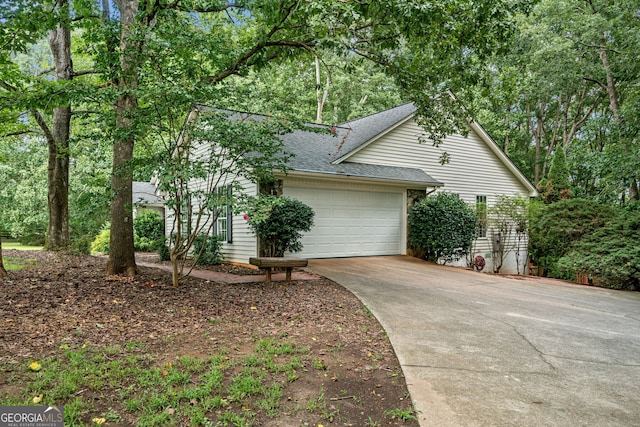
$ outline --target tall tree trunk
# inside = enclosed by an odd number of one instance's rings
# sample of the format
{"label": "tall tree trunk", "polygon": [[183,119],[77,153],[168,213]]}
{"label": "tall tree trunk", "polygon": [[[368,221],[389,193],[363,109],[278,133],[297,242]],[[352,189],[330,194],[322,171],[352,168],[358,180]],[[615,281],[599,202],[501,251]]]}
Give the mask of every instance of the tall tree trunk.
{"label": "tall tree trunk", "polygon": [[114,106],[116,114],[116,140],[114,145],[111,189],[112,193],[111,216],[110,245],[109,258],[106,271],[110,274],[124,274],[128,276],[134,276],[139,272],[135,262],[133,231],[133,200],[132,193],[133,171],[131,165],[135,140],[135,132],[133,120],[138,104],[134,92],[137,86],[140,56],[138,55],[139,43],[132,40],[131,28],[135,23],[135,18],[138,11],[138,0],[116,0],[120,14],[121,33],[120,44],[120,66],[121,74],[118,83],[122,94],[117,99]]}
{"label": "tall tree trunk", "polygon": [[[609,100],[609,105],[617,124],[622,125],[623,118],[621,112],[619,98],[617,93],[615,80],[609,60],[607,46],[605,37],[602,37],[600,43],[600,58],[606,74],[606,83],[605,87]],[[629,194],[629,201],[634,202],[640,200],[640,198],[637,177],[633,176],[629,177],[630,183],[628,188]],[[625,135],[623,135],[622,139],[619,143],[623,143],[623,153],[628,154]]]}
{"label": "tall tree trunk", "polygon": [[330,75],[327,74],[326,84],[324,90],[322,90],[321,78],[320,67],[320,62],[318,56],[315,59],[316,83],[317,109],[316,123],[322,123],[323,117],[323,109],[326,102],[328,98],[328,93],[329,87],[331,83]]}
{"label": "tall tree trunk", "polygon": [[[69,246],[69,207],[68,203],[69,183],[69,145],[71,114],[71,106],[61,106],[53,110],[52,128],[48,138],[48,211],[49,222],[45,248],[51,250],[64,249]],[[73,66],[71,56],[71,44],[70,29],[62,22],[56,29],[49,31],[49,45],[53,56],[57,81],[71,80],[73,76]],[[69,6],[67,0],[57,0],[57,8],[66,11],[61,16],[68,16],[68,10]]]}
{"label": "tall tree trunk", "polygon": [[[110,274],[123,274],[129,276],[135,276],[138,272],[135,260],[133,229],[133,204],[132,189],[133,173],[130,162],[133,157],[134,137],[131,135],[116,142],[114,146],[111,186],[112,192],[110,241],[109,258],[106,271]],[[116,127],[121,128],[131,127],[131,120],[127,115],[137,104],[135,97],[131,95],[123,95],[116,103]]]}

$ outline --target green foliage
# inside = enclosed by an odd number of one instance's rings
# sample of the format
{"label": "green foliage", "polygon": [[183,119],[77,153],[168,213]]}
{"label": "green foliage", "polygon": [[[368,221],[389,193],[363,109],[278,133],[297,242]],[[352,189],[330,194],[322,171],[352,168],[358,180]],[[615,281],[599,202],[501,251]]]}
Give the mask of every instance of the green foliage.
{"label": "green foliage", "polygon": [[222,243],[218,237],[214,236],[201,234],[194,239],[193,246],[193,257],[197,265],[217,265],[223,263]]}
{"label": "green foliage", "polygon": [[159,254],[160,261],[169,261],[171,258],[171,252],[168,246],[164,240],[162,244],[158,246],[157,250],[158,256]]}
{"label": "green foliage", "polygon": [[314,212],[310,207],[297,200],[288,198],[263,195],[257,198],[250,198],[246,205],[246,218],[252,231],[261,241],[265,256],[283,257],[286,252],[299,252],[302,248],[301,238],[303,232],[309,232],[313,224]]}
{"label": "green foliage", "polygon": [[571,197],[570,181],[569,180],[570,172],[567,163],[566,155],[562,143],[556,148],[549,172],[548,177],[540,183],[539,188],[541,198],[546,203],[551,203],[566,199]]}
{"label": "green foliage", "polygon": [[492,239],[492,260],[495,273],[499,273],[502,267],[504,261],[509,253],[513,252],[515,256],[516,262],[517,273],[520,274],[521,265],[524,261],[521,256],[521,252],[524,241],[527,235],[529,224],[529,199],[523,196],[515,195],[517,196],[499,196],[496,202],[489,210],[489,217],[488,221]]}
{"label": "green foliage", "polygon": [[0,185],[0,214],[3,230],[24,244],[43,245],[48,224],[47,211],[47,181],[46,144],[38,138],[27,138],[21,139],[1,138],[0,143]]}
{"label": "green foliage", "polygon": [[436,262],[442,259],[444,263],[462,258],[468,251],[476,235],[477,218],[474,209],[468,206],[457,194],[445,193],[439,193],[435,195],[424,198],[415,203],[409,214],[409,238],[412,245],[422,251],[427,259]]}
{"label": "green foliage", "polygon": [[640,44],[640,22],[637,18],[637,2],[633,0],[577,2],[573,0],[541,0],[534,3],[530,14],[518,17],[518,30],[508,53],[496,55],[487,68],[487,76],[476,89],[481,95],[479,120],[516,163],[536,185],[541,184],[540,191],[549,203],[566,197],[568,186],[563,177],[559,183],[549,164],[558,154],[556,147],[562,146],[566,153],[572,193],[576,196],[604,201],[616,201],[626,192],[640,168],[640,157],[631,153],[638,153],[638,131],[640,127],[639,98],[640,66],[636,59]]}
{"label": "green foliage", "polygon": [[574,273],[569,274],[566,270],[560,270],[557,264],[559,259],[565,255],[572,249],[572,245],[586,235],[605,225],[609,220],[615,216],[615,210],[609,206],[585,199],[572,199],[561,201],[547,205],[537,205],[531,210],[529,248],[529,252],[533,263],[543,268],[545,275],[558,278],[573,279]]}
{"label": "green foliage", "polygon": [[[185,137],[170,144],[163,155],[158,157],[160,168],[158,174],[160,191],[164,192],[167,209],[171,210],[174,218],[181,219],[172,223],[169,246],[172,252],[171,260],[184,261],[186,253],[192,253],[192,244],[196,236],[209,232],[210,224],[218,219],[220,214],[236,203],[237,194],[241,194],[240,179],[255,181],[271,177],[274,169],[285,170],[289,155],[282,150],[283,143],[277,135],[293,130],[292,124],[273,118],[221,111],[203,107],[197,118],[195,113],[191,115],[185,127]],[[198,157],[189,155],[194,149],[208,154]],[[174,277],[174,284],[178,285],[179,277]]]}
{"label": "green foliage", "polygon": [[97,235],[91,244],[91,253],[99,253],[108,254],[110,247],[110,229],[105,229]]}
{"label": "green foliage", "polygon": [[147,238],[151,240],[160,240],[164,239],[164,221],[161,215],[156,212],[147,210],[138,215],[134,220],[134,229],[139,236]]}
{"label": "green foliage", "polygon": [[94,237],[90,235],[82,235],[84,236],[72,237],[69,248],[69,252],[73,254],[82,255],[87,255],[91,253],[91,245]]}
{"label": "green foliage", "polygon": [[[558,260],[558,270],[566,277],[575,277],[576,271],[591,276],[594,285],[616,289],[640,290],[640,235],[640,210],[632,205],[631,209],[620,209],[616,216],[609,220],[603,225],[589,232],[573,245],[572,249]],[[635,206],[640,206],[637,202]]]}
{"label": "green foliage", "polygon": [[313,52],[275,64],[271,64],[262,70],[253,70],[242,77],[233,77],[226,85],[228,92],[223,102],[225,107],[241,111],[260,112],[266,114],[280,113],[307,122],[315,122],[317,117],[318,99],[318,88],[328,93],[323,107],[322,124],[336,124],[362,117],[399,105],[403,102],[402,93],[395,84],[391,75],[386,75],[379,66],[351,55],[347,56],[338,56],[330,50],[318,50],[316,56],[321,58],[320,77],[322,88],[316,87],[315,58]]}
{"label": "green foliage", "polygon": [[134,237],[134,244],[135,250],[148,252],[157,250],[160,246],[164,244],[165,237],[164,234],[164,220],[161,215],[156,212],[146,210],[134,218],[134,228],[135,232]]}

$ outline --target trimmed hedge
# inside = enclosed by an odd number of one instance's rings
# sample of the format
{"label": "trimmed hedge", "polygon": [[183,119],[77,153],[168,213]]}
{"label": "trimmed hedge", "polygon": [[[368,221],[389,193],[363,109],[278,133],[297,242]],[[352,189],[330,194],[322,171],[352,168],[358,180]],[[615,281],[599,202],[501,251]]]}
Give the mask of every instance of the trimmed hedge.
{"label": "trimmed hedge", "polygon": [[457,194],[447,193],[438,193],[435,195],[423,198],[414,204],[409,213],[409,239],[411,244],[422,252],[427,260],[434,261],[443,260],[444,263],[459,259],[467,254],[476,235],[477,216],[473,208],[469,207]]}
{"label": "trimmed hedge", "polygon": [[640,226],[640,204],[636,204],[629,209],[621,209],[616,216],[608,221],[602,226],[585,235],[573,245],[572,249],[558,260],[558,269],[565,276],[575,276],[576,272],[588,275],[594,285],[615,289],[640,290]]}
{"label": "trimmed hedge", "polygon": [[584,199],[569,199],[546,205],[537,205],[531,211],[529,245],[529,252],[533,263],[543,268],[543,275],[553,277],[570,280],[575,280],[575,272],[570,272],[558,266],[558,261],[573,248],[573,244],[581,239],[585,235],[595,231],[616,215],[616,210],[610,206]]}

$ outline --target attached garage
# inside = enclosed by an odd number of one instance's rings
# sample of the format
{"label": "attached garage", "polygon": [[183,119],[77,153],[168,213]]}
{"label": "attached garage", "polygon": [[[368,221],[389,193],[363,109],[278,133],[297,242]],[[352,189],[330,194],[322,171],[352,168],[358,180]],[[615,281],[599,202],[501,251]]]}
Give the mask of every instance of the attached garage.
{"label": "attached garage", "polygon": [[330,188],[318,188],[298,186],[284,185],[284,196],[297,199],[312,207],[315,213],[315,224],[311,232],[304,236],[302,240],[304,246],[303,251],[295,255],[309,258],[321,258],[382,255],[392,255],[404,253],[404,191],[393,189],[384,192],[371,186],[371,190]]}

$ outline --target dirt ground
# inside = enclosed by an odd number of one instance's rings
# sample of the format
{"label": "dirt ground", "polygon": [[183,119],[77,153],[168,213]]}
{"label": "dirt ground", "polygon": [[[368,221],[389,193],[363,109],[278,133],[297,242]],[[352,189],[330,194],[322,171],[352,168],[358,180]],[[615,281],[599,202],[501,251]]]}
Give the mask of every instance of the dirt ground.
{"label": "dirt ground", "polygon": [[[339,285],[327,279],[265,284],[259,275],[253,283],[228,285],[188,277],[180,287],[172,287],[169,273],[157,269],[142,267],[141,274],[133,279],[105,275],[105,258],[25,251],[4,251],[4,256],[35,259],[34,267],[12,273],[0,282],[0,369],[0,396],[21,392],[21,384],[11,384],[10,366],[58,355],[62,344],[68,347],[87,345],[94,347],[121,345],[132,342],[143,343],[154,360],[164,364],[184,355],[204,357],[224,347],[239,355],[249,351],[260,338],[286,336],[298,345],[310,347],[309,359],[321,360],[327,369],[320,372],[310,367],[300,379],[286,386],[285,399],[290,402],[300,402],[322,389],[340,416],[334,420],[315,419],[309,414],[287,414],[287,402],[283,402],[283,414],[276,420],[258,418],[255,425],[291,426],[329,424],[346,426],[395,425],[418,426],[415,420],[404,421],[391,417],[387,411],[396,408],[406,409],[412,406],[398,361],[382,327],[354,295]],[[226,266],[221,268],[235,274],[255,274],[255,270]]]}

